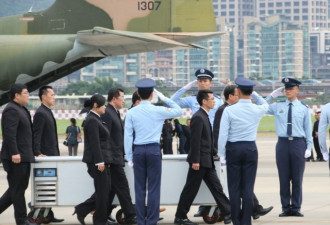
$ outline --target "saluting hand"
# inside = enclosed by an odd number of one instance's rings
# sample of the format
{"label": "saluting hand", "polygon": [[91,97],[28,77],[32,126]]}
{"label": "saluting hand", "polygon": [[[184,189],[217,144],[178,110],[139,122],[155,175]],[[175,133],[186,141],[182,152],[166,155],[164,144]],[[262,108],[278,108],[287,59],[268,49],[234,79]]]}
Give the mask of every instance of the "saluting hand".
{"label": "saluting hand", "polygon": [[192,81],[183,87],[186,91],[187,90],[191,89],[192,86],[197,83],[197,80],[193,80],[195,81]]}
{"label": "saluting hand", "polygon": [[199,170],[200,168],[200,164],[198,163],[193,163],[192,165],[192,169],[195,170]]}
{"label": "saluting hand", "polygon": [[12,155],[12,162],[17,164],[20,163],[21,163],[21,158],[20,154],[15,154],[17,155]]}
{"label": "saluting hand", "polygon": [[104,171],[105,167],[105,165],[103,164],[99,164],[98,166],[98,170],[102,172]]}

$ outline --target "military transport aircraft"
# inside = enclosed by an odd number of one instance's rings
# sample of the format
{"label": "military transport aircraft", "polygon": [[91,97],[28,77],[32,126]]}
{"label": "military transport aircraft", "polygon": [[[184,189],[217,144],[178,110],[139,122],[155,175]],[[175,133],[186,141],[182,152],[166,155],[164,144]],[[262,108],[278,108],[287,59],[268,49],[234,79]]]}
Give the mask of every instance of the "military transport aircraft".
{"label": "military transport aircraft", "polygon": [[217,32],[212,0],[57,0],[48,9],[37,12],[29,12],[25,14],[0,18],[0,106],[8,101],[7,93],[10,86],[16,82],[27,84],[29,91],[33,91],[42,85],[47,84],[67,75],[104,57],[174,48],[200,47],[191,43],[211,38],[221,33]]}

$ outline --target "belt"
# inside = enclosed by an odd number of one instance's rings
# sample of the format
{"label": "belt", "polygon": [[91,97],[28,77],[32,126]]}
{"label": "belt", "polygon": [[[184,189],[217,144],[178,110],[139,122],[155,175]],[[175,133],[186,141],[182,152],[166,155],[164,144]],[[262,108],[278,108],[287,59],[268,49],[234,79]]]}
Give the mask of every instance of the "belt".
{"label": "belt", "polygon": [[292,141],[293,140],[304,139],[304,137],[279,137],[279,139]]}
{"label": "belt", "polygon": [[158,143],[148,143],[150,144],[146,144],[138,145],[134,144],[134,147],[141,147],[154,146],[160,146],[160,144]]}

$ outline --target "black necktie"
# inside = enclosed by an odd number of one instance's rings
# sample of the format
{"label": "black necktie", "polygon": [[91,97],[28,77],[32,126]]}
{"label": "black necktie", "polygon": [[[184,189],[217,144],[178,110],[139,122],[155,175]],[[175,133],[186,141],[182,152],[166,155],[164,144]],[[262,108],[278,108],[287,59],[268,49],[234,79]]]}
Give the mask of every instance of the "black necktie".
{"label": "black necktie", "polygon": [[287,124],[287,132],[288,136],[291,136],[292,134],[292,103],[289,103],[288,117]]}

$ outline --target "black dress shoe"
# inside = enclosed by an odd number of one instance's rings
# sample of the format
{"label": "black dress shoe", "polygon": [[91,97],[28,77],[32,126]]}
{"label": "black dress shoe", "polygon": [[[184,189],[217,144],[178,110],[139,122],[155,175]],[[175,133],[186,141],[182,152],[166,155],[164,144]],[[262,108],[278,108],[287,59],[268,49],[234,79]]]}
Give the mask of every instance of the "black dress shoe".
{"label": "black dress shoe", "polygon": [[223,220],[224,222],[224,224],[228,224],[232,222],[231,218],[231,214],[227,214],[229,215],[225,215]]}
{"label": "black dress shoe", "polygon": [[283,211],[280,215],[279,213],[279,217],[287,217],[291,216],[291,211]]}
{"label": "black dress shoe", "polygon": [[301,212],[297,211],[292,211],[291,214],[291,216],[300,217],[304,217],[304,216]]}
{"label": "black dress shoe", "polygon": [[126,222],[128,224],[137,224],[136,216],[130,218],[128,218]]}
{"label": "black dress shoe", "polygon": [[257,213],[261,216],[263,216],[269,213],[273,208],[273,206],[271,206],[267,208],[263,208],[263,207],[258,210],[257,209]]}
{"label": "black dress shoe", "polygon": [[191,221],[187,218],[186,219],[178,218],[176,217],[174,221],[174,224],[185,225],[198,225],[198,224]]}
{"label": "black dress shoe", "polygon": [[109,215],[107,219],[108,219],[108,221],[112,222],[116,222],[116,220],[111,216],[113,215]]}
{"label": "black dress shoe", "polygon": [[73,214],[71,215],[73,215],[77,214],[77,218],[81,225],[86,225],[84,221],[84,220],[86,216],[85,214],[85,216],[78,213],[77,213],[76,209]]}
{"label": "black dress shoe", "polygon": [[53,218],[50,222],[57,223],[62,222],[65,220],[63,219],[58,219],[54,217]]}

